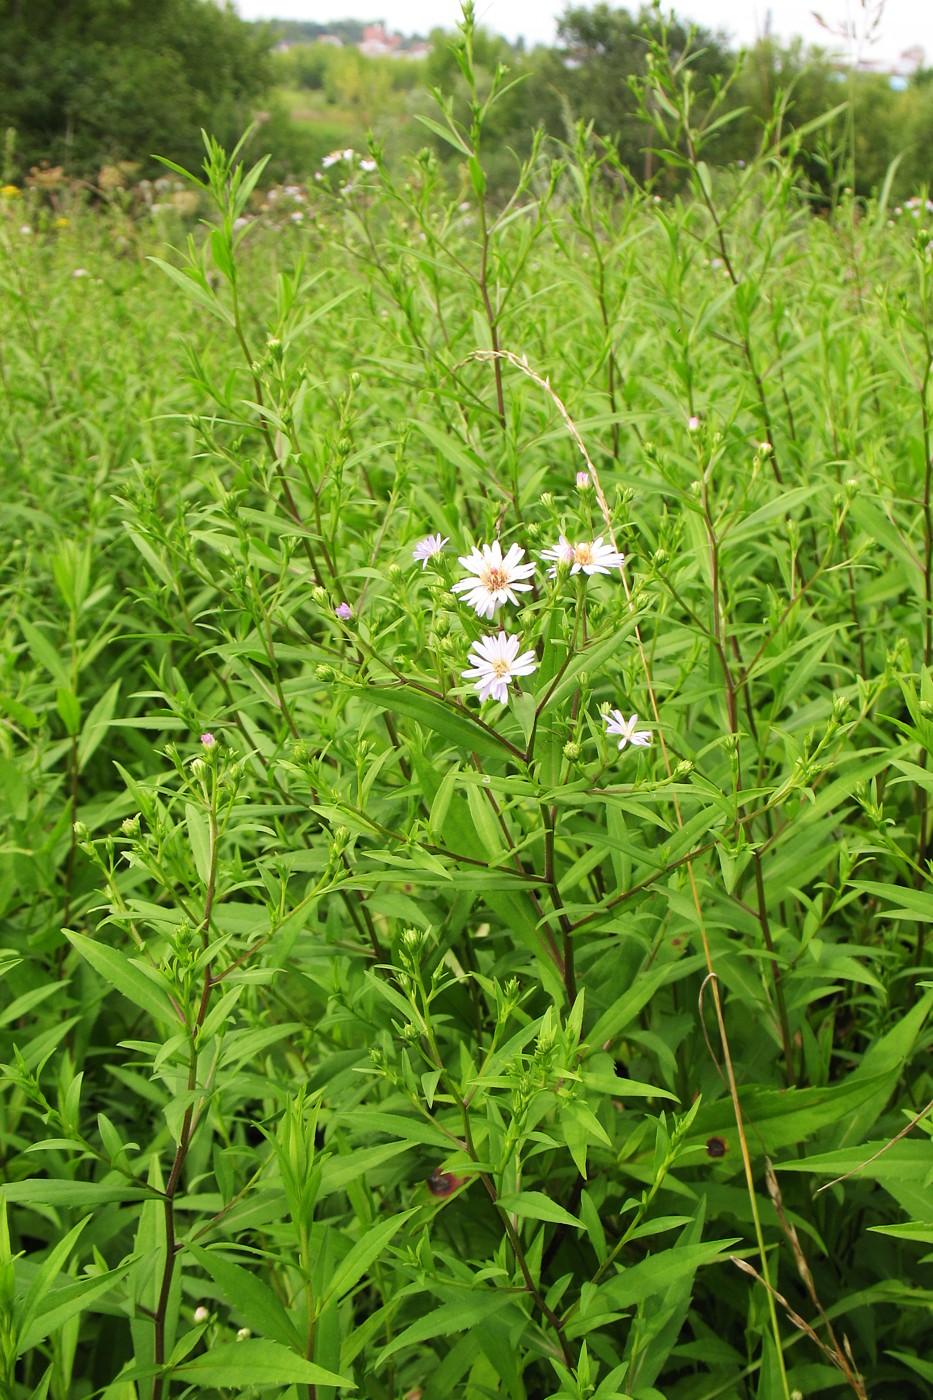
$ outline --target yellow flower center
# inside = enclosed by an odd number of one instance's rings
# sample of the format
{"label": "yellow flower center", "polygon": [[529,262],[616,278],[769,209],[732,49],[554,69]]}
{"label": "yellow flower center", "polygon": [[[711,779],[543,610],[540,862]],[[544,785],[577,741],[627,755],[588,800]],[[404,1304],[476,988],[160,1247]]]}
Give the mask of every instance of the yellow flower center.
{"label": "yellow flower center", "polygon": [[501,658],[492,663],[492,668],[496,676],[501,678],[507,676],[510,671],[510,667],[509,662],[505,659]]}
{"label": "yellow flower center", "polygon": [[497,591],[506,587],[508,583],[508,574],[503,568],[491,565],[485,568],[481,576],[482,584],[490,591]]}
{"label": "yellow flower center", "polygon": [[586,566],[591,564],[593,559],[591,546],[588,542],[574,546],[574,561],[581,566]]}

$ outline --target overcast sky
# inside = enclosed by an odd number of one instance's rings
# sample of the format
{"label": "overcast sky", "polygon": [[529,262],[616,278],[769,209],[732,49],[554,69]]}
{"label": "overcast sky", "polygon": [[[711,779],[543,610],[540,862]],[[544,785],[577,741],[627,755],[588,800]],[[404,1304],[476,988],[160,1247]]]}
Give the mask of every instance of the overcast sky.
{"label": "overcast sky", "polygon": [[[764,0],[686,0],[674,8],[688,18],[711,28],[727,30],[736,44],[752,43],[764,30],[770,10],[772,33],[785,39],[799,33],[810,43],[827,45],[827,36],[812,17],[814,7],[831,23],[838,25],[850,14],[855,19],[865,14],[861,0],[773,0],[770,5]],[[234,0],[243,18],[294,18],[323,22],[340,18],[383,19],[389,28],[407,33],[426,33],[437,26],[453,30],[460,16],[459,0]],[[554,42],[557,18],[568,5],[560,0],[475,0],[480,24],[513,40],[522,34],[529,44]],[[933,59],[933,0],[886,0],[877,43],[869,52],[886,57],[895,57],[912,44],[920,44]],[[636,12],[639,0],[631,0],[625,8]],[[873,0],[867,0],[867,8],[873,9]]]}

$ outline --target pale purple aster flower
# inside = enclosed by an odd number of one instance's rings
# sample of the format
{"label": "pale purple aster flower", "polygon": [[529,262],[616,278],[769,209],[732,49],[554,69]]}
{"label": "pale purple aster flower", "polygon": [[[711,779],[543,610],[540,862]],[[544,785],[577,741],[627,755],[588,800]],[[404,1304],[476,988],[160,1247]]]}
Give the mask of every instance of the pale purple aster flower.
{"label": "pale purple aster flower", "polygon": [[353,614],[352,608],[350,604],[344,601],[339,604],[335,609],[335,616],[342,621],[348,621],[352,618]]}
{"label": "pale purple aster flower", "polygon": [[412,552],[413,560],[421,562],[423,571],[426,567],[428,561],[441,553],[444,545],[449,541],[449,537],[443,537],[438,533],[427,536],[418,542]]}
{"label": "pale purple aster flower", "polygon": [[613,548],[611,544],[605,544],[602,536],[592,541],[577,542],[571,545],[564,535],[560,535],[558,544],[541,552],[541,558],[554,561],[548,575],[555,578],[560,565],[569,566],[571,575],[581,572],[588,576],[596,574],[608,574],[613,570],[621,567],[624,561],[624,555]]}
{"label": "pale purple aster flower", "polygon": [[564,535],[560,533],[558,544],[542,551],[541,558],[554,561],[548,572],[550,577],[556,577],[558,566],[563,565],[570,567],[574,562],[574,547]]}
{"label": "pale purple aster flower", "polygon": [[200,742],[204,749],[210,751],[216,746],[216,740],[214,736],[211,732],[203,732],[200,737]]}
{"label": "pale purple aster flower", "polygon": [[473,663],[472,668],[461,672],[462,678],[476,681],[475,689],[481,702],[491,697],[502,704],[507,703],[509,683],[516,677],[531,674],[538,667],[532,650],[519,654],[520,641],[517,636],[509,636],[501,630],[496,637],[491,636],[475,641],[467,659]]}
{"label": "pale purple aster flower", "polygon": [[606,726],[606,736],[619,736],[618,749],[622,750],[629,744],[641,747],[645,747],[651,745],[651,735],[649,731],[637,731],[638,716],[634,713],[627,721],[620,710],[613,709],[603,716]]}
{"label": "pale purple aster flower", "polygon": [[691,432],[697,432],[700,426],[700,420],[695,414],[688,419],[688,430]]}
{"label": "pale purple aster flower", "polygon": [[503,558],[499,540],[490,545],[483,545],[481,550],[473,547],[470,555],[459,558],[460,564],[475,577],[464,579],[453,585],[452,592],[465,594],[464,601],[470,605],[479,616],[491,619],[498,608],[507,601],[517,605],[519,601],[516,593],[530,591],[532,585],[521,581],[534,574],[535,563],[521,564],[525,551],[514,543]]}
{"label": "pale purple aster flower", "polygon": [[589,472],[584,470],[576,472],[576,487],[580,490],[588,488],[591,484]]}

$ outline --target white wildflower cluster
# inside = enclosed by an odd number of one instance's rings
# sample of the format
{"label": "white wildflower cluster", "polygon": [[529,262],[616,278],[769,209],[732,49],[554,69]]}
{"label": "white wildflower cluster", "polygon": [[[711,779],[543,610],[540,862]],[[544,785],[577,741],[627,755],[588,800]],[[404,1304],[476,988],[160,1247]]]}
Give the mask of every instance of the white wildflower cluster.
{"label": "white wildflower cluster", "polygon": [[895,206],[894,211],[895,216],[899,218],[905,214],[917,220],[925,213],[929,214],[933,213],[933,199],[923,199],[919,196],[915,196],[905,202],[903,206]]}
{"label": "white wildflower cluster", "polygon": [[347,167],[338,172],[342,177],[346,176],[346,183],[349,184],[350,176],[356,171],[366,174],[376,171],[378,163],[370,158],[359,155],[353,148],[333,150],[321,159],[321,170],[315,172],[314,179],[321,182],[324,178],[324,172],[337,167]]}
{"label": "white wildflower cluster", "polygon": [[[452,585],[451,590],[480,617],[491,621],[505,605],[520,606],[522,594],[532,592],[537,563],[526,559],[526,549],[514,542],[504,553],[499,539],[471,547],[469,553],[457,558],[466,575]],[[534,650],[522,650],[521,639],[500,627],[497,633],[474,641],[467,656],[469,666],[460,673],[463,679],[472,681],[480,703],[490,699],[506,705],[511,682],[534,673],[538,665]],[[602,536],[589,540],[572,541],[561,532],[556,542],[538,552],[541,560],[549,565],[547,577],[607,575],[622,568],[625,556]],[[650,732],[637,729],[637,714],[626,720],[620,710],[612,709],[604,717],[607,736],[618,736],[620,751],[630,744],[642,748],[651,742]],[[412,551],[412,558],[424,571],[430,562],[439,559],[450,539],[436,532],[419,540]],[[590,487],[589,474],[580,472],[575,479],[579,491]]]}

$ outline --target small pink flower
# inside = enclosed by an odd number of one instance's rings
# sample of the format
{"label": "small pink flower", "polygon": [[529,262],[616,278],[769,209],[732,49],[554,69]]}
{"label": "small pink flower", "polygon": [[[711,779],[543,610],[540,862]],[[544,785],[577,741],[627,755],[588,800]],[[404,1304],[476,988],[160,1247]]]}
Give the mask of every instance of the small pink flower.
{"label": "small pink flower", "polygon": [[200,737],[200,741],[204,749],[208,751],[212,750],[216,744],[216,740],[214,736],[211,732],[203,732]]}
{"label": "small pink flower", "polygon": [[444,546],[449,541],[449,537],[443,537],[438,533],[426,537],[418,542],[412,552],[412,558],[416,561],[420,561],[424,571],[429,560],[441,554]]}
{"label": "small pink flower", "polygon": [[700,426],[700,420],[695,414],[688,419],[688,428],[690,432],[697,432]]}
{"label": "small pink flower", "polygon": [[335,616],[342,621],[348,621],[352,618],[353,614],[352,608],[350,604],[344,601],[339,604],[335,609]]}
{"label": "small pink flower", "polygon": [[584,470],[576,472],[576,486],[579,490],[583,490],[589,487],[591,483],[589,472]]}

